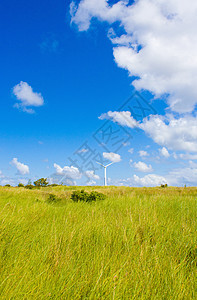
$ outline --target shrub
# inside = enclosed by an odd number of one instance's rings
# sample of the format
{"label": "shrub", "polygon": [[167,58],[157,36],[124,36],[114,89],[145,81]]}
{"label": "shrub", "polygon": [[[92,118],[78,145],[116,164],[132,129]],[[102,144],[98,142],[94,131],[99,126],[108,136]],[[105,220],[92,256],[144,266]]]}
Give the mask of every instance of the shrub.
{"label": "shrub", "polygon": [[21,182],[20,184],[19,182],[18,187],[24,187],[24,186]]}
{"label": "shrub", "polygon": [[10,184],[6,184],[5,187],[11,187],[11,185]]}
{"label": "shrub", "polygon": [[169,186],[166,184],[161,184],[162,189],[163,188],[167,188]]}
{"label": "shrub", "polygon": [[53,194],[49,194],[47,201],[47,202],[52,203],[53,203],[57,202],[61,200],[60,198],[57,198],[57,196]]}
{"label": "shrub", "polygon": [[93,191],[89,194],[88,199],[89,203],[91,201],[103,200],[107,197],[102,193],[96,192],[97,191]]}
{"label": "shrub", "polygon": [[31,184],[28,184],[24,187],[27,189],[33,189],[35,187]]}
{"label": "shrub", "polygon": [[83,190],[79,191],[74,191],[71,195],[71,199],[75,202],[81,201],[85,201],[86,202],[88,197],[88,193]]}
{"label": "shrub", "polygon": [[104,194],[96,192],[97,191],[94,191],[89,194],[83,190],[79,191],[74,191],[71,195],[71,197],[72,201],[77,202],[82,201],[86,202],[90,202],[100,200],[104,200],[106,196]]}

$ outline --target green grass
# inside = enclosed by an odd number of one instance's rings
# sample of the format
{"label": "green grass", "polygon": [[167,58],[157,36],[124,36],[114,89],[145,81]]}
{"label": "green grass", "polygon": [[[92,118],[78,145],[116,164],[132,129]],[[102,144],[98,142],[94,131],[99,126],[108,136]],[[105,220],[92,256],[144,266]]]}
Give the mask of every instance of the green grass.
{"label": "green grass", "polygon": [[[74,203],[70,200],[70,196],[75,187],[52,187],[30,190],[22,188],[10,188],[0,187],[0,299],[7,299],[151,299],[197,299],[197,291],[197,188],[150,188],[98,187],[93,190],[107,194],[107,200],[91,203]],[[50,192],[63,199],[53,204],[46,201]],[[90,192],[93,188],[85,187],[86,191]]]}

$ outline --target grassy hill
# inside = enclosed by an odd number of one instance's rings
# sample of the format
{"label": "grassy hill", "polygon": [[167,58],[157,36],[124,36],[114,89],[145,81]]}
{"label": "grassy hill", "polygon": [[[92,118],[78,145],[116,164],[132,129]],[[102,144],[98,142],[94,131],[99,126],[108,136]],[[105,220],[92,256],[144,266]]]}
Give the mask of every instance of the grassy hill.
{"label": "grassy hill", "polygon": [[[22,188],[0,187],[0,299],[7,299],[151,299],[197,299],[196,285],[197,273],[197,188],[163,188],[85,187],[86,191],[96,190],[107,195],[105,200],[93,203],[75,203],[70,200],[71,191],[80,188],[74,187],[51,187],[29,190]],[[51,192],[61,199],[55,203],[47,201]]]}

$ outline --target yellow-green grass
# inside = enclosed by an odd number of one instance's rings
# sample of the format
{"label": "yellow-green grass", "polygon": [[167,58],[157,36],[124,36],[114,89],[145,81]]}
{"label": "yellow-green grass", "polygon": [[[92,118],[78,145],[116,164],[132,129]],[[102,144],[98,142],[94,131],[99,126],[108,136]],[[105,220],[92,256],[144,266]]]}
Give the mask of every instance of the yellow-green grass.
{"label": "yellow-green grass", "polygon": [[[197,188],[137,188],[115,187],[85,187],[86,191],[95,190],[107,194],[106,200],[94,203],[75,203],[70,200],[71,191],[81,187],[65,187],[61,186],[29,190],[22,188],[0,187],[0,299],[7,299],[159,299],[197,299]],[[53,204],[46,202],[50,192],[63,200]]]}

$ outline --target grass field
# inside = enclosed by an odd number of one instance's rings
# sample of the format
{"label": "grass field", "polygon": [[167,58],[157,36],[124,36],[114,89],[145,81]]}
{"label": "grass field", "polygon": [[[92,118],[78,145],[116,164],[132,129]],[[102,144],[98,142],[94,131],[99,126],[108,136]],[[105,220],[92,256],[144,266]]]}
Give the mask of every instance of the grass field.
{"label": "grass field", "polygon": [[[29,190],[22,188],[0,187],[0,299],[7,299],[170,299],[197,299],[197,188],[137,188],[115,187],[97,187],[93,189],[107,194],[106,200],[94,203],[73,203],[70,199],[71,192],[77,187],[50,187],[33,190]],[[53,204],[46,201],[51,192],[62,199],[58,202]],[[85,191],[91,191],[94,187],[86,187]]]}

